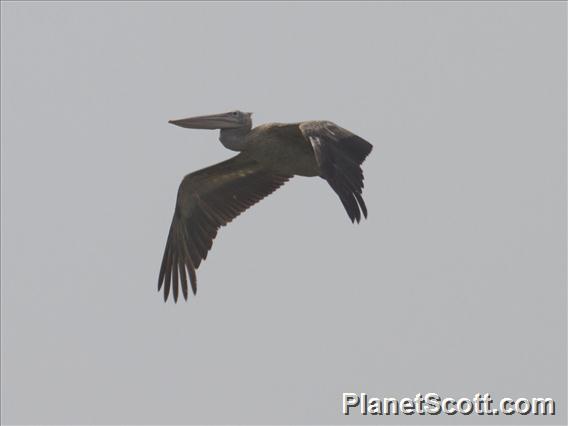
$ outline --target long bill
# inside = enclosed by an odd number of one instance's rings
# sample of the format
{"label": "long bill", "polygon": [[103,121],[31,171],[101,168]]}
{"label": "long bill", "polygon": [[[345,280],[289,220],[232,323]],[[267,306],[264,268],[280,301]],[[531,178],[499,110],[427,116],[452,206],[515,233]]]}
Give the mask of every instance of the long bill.
{"label": "long bill", "polygon": [[216,114],[210,115],[179,119],[169,121],[169,123],[185,128],[202,129],[220,129],[241,127],[241,123],[234,117],[233,113],[229,112],[229,113]]}

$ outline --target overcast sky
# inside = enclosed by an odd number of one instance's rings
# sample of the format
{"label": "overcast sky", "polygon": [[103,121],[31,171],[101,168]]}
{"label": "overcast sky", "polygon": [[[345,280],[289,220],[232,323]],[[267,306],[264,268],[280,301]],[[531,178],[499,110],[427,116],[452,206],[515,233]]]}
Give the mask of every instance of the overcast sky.
{"label": "overcast sky", "polygon": [[[418,392],[458,398],[488,392],[494,397],[550,397],[566,402],[566,5],[562,2],[538,3],[263,3],[2,2],[2,248],[2,423],[7,424],[294,424],[397,423],[474,424],[566,423],[565,408],[555,417],[346,417],[341,414],[341,392],[364,392],[377,397],[414,397]],[[168,124],[168,119],[233,110],[253,111],[255,123],[329,119],[370,141],[375,147],[364,166],[368,220],[352,226],[335,192],[320,178],[297,178],[221,230],[208,257],[198,270],[199,292],[186,303],[165,303],[155,287],[179,183],[184,175],[232,156],[219,142],[217,132],[181,129]]]}

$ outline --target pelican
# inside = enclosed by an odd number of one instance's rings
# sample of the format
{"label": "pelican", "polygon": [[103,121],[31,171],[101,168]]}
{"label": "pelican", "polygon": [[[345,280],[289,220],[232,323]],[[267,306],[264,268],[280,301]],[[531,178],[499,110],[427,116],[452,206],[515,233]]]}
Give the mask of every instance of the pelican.
{"label": "pelican", "polygon": [[367,218],[367,208],[362,197],[363,179],[361,165],[372,149],[372,145],[364,139],[329,121],[308,121],[297,123],[268,123],[252,128],[252,113],[235,111],[225,113],[174,120],[168,122],[184,128],[199,129],[220,129],[219,141],[227,148],[240,153],[227,160],[186,175],[179,186],[175,209],[166,244],[158,280],[158,291],[164,288],[163,297],[166,302],[172,289],[174,301],[177,302],[180,284],[184,299],[188,299],[188,275],[193,294],[197,291],[196,270],[206,258],[219,229],[244,211],[276,190],[295,175],[311,177],[318,176],[326,180],[339,197],[351,221],[359,223],[362,215]]}

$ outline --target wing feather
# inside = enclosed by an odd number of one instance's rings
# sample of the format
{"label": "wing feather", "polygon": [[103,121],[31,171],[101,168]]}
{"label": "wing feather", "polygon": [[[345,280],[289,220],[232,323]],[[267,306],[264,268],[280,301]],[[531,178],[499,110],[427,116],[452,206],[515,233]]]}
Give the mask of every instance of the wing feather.
{"label": "wing feather", "polygon": [[284,184],[292,176],[279,174],[265,168],[258,162],[242,153],[226,161],[190,174],[183,179],[178,190],[177,201],[163,257],[158,280],[158,290],[164,289],[164,300],[168,299],[171,289],[175,302],[178,298],[180,285],[184,299],[188,299],[188,277],[194,295],[197,290],[196,270],[203,259],[205,260],[220,227],[227,224],[240,214]]}
{"label": "wing feather", "polygon": [[367,216],[367,208],[362,197],[363,181],[363,173],[360,166],[372,150],[372,146],[369,142],[331,122],[325,121],[310,121],[299,124],[300,129],[306,139],[311,143],[317,163],[320,169],[320,176],[326,180],[339,197],[352,222],[361,222],[361,212],[366,219]]}

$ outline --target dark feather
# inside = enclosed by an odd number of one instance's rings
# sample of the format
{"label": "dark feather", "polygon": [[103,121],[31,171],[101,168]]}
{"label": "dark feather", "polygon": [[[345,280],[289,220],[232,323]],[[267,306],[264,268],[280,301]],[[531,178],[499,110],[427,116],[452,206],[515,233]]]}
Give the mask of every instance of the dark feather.
{"label": "dark feather", "polygon": [[362,197],[363,181],[363,173],[360,166],[372,150],[372,145],[358,136],[330,122],[319,121],[300,123],[300,129],[306,138],[311,144],[318,164],[320,168],[320,176],[326,180],[339,197],[348,215],[352,222],[360,222],[362,213],[367,218],[367,208]]}
{"label": "dark feather", "polygon": [[219,228],[227,224],[240,214],[284,184],[291,176],[279,174],[266,169],[262,165],[243,154],[239,154],[231,159],[188,175],[183,180],[179,187],[175,211],[165,249],[159,276],[158,291],[164,286],[164,300],[167,300],[171,289],[173,293],[174,302],[178,299],[180,284],[185,300],[188,294],[186,269],[189,274],[189,279],[194,295],[197,290],[197,279],[195,271],[206,257]]}

